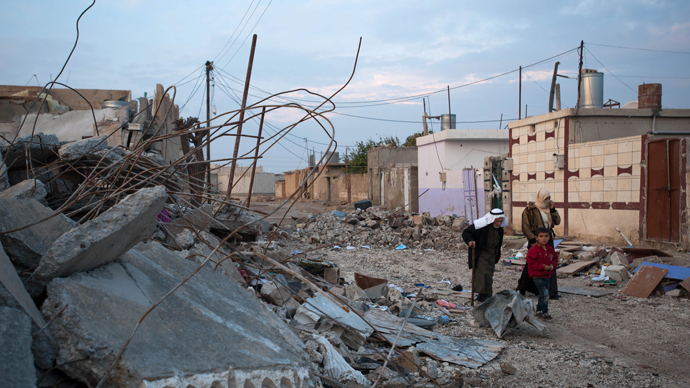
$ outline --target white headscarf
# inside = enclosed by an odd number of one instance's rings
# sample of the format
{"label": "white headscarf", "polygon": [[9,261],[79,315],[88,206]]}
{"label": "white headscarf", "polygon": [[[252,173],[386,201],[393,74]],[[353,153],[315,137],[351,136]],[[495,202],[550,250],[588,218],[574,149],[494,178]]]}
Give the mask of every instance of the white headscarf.
{"label": "white headscarf", "polygon": [[474,220],[473,224],[474,224],[476,230],[481,229],[487,226],[492,224],[497,218],[502,218],[503,220],[500,226],[503,228],[508,226],[507,217],[506,219],[505,215],[502,209],[494,208],[488,213],[484,216],[478,219]]}
{"label": "white headscarf", "polygon": [[[553,228],[553,222],[552,217],[550,213],[550,192],[544,188],[540,188],[537,192],[536,196],[535,205],[539,209],[542,220],[545,227],[549,228]],[[549,197],[549,200],[545,199]]]}

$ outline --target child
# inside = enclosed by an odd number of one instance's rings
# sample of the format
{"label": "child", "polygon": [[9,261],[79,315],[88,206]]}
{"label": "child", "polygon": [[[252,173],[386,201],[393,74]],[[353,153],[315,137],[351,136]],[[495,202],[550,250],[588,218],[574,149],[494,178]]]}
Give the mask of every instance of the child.
{"label": "child", "polygon": [[537,307],[537,315],[545,319],[552,319],[548,312],[548,299],[550,283],[550,279],[555,271],[558,261],[558,257],[553,247],[548,244],[550,236],[550,232],[548,228],[540,227],[535,232],[537,243],[530,248],[526,258],[529,274],[534,281],[538,289],[538,293],[539,297]]}

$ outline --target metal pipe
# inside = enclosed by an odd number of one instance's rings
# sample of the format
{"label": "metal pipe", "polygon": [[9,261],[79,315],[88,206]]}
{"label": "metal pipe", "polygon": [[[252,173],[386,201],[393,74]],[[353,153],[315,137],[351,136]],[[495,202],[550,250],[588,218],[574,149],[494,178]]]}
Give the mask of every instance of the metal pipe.
{"label": "metal pipe", "polygon": [[251,202],[251,197],[253,189],[253,186],[255,175],[256,166],[258,162],[258,157],[260,144],[262,137],[262,130],[264,122],[266,108],[265,105],[262,109],[262,111],[258,133],[257,139],[257,143],[255,149],[254,163],[252,165],[252,172],[250,177],[250,181],[248,195],[247,199],[246,206],[249,207]]}
{"label": "metal pipe", "polygon": [[452,126],[451,109],[450,93],[449,84],[447,87],[448,98],[449,114],[449,119],[450,123],[449,124],[449,129],[453,129],[455,128],[450,128]]}
{"label": "metal pipe", "polygon": [[578,71],[578,89],[577,102],[577,108],[576,115],[578,111],[579,113],[581,94],[581,83],[582,79],[581,75],[583,63],[583,47],[584,43],[582,39],[581,43],[580,48],[580,55]]}
{"label": "metal pipe", "polygon": [[236,160],[239,150],[243,124],[250,82],[253,62],[257,39],[257,35],[255,33],[253,37],[245,84],[241,108],[239,115],[239,120],[235,145],[233,155],[233,160],[229,177],[227,190],[226,199],[230,199],[236,165]]}

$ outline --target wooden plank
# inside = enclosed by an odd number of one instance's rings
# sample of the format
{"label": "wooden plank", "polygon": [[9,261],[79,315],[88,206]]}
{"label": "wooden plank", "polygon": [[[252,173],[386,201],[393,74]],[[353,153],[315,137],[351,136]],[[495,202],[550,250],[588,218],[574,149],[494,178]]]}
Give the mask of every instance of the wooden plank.
{"label": "wooden plank", "polygon": [[558,268],[557,271],[558,274],[572,275],[577,273],[589,267],[598,261],[584,261],[582,262],[577,262],[561,268]]}
{"label": "wooden plank", "polygon": [[686,279],[678,284],[686,290],[690,292],[690,278],[686,278]]}
{"label": "wooden plank", "polygon": [[524,266],[526,265],[526,261],[525,260],[517,259],[514,259],[510,260],[503,260],[503,263],[506,265],[513,265]]}
{"label": "wooden plank", "polygon": [[643,298],[647,298],[657,286],[668,272],[668,270],[660,268],[648,266],[641,266],[637,272],[621,291],[622,294]]}
{"label": "wooden plank", "polygon": [[690,268],[657,263],[647,262],[642,262],[636,269],[631,272],[635,273],[641,266],[647,266],[665,269],[669,272],[664,276],[669,279],[684,280],[690,277]]}
{"label": "wooden plank", "polygon": [[562,287],[562,286],[558,288],[558,292],[573,294],[589,296],[595,297],[599,297],[612,294],[611,292],[599,291],[594,290],[582,289],[571,287]]}

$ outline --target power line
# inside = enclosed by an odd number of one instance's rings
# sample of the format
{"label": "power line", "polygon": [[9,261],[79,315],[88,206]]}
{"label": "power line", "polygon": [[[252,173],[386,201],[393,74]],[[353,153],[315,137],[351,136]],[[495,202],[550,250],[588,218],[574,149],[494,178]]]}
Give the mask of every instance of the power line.
{"label": "power line", "polygon": [[[222,49],[219,52],[213,60],[214,63],[218,60],[222,59],[227,53],[225,50],[228,45],[233,38],[235,34],[247,15],[248,12],[251,8],[254,2],[254,0],[252,0],[250,4],[244,14],[242,18],[233,32],[226,42]],[[236,37],[235,40],[230,46],[228,49],[229,50],[237,39]],[[258,5],[257,3],[257,8],[260,3],[260,1]],[[225,53],[222,52],[225,51]],[[253,16],[253,11],[252,14]],[[246,22],[245,25],[246,27]]]}
{"label": "power line", "polygon": [[[223,67],[226,67],[238,53],[243,46],[246,42],[246,41],[252,34],[254,30],[263,17],[266,12],[271,4],[273,0],[271,0],[266,7],[250,31],[240,45],[233,55],[226,63]],[[260,4],[257,4],[257,9],[259,5]],[[248,18],[247,23],[249,20]]]}
{"label": "power line", "polygon": [[683,54],[690,55],[690,52],[679,51],[665,50],[652,49],[644,48],[638,48],[621,46],[602,44],[598,44],[596,43],[584,42],[588,45],[598,46],[623,49],[642,51],[659,52],[664,53]]}
{"label": "power line", "polygon": [[598,59],[585,45],[585,50],[603,67],[609,72],[609,74],[615,78],[629,89],[635,93],[637,93],[637,91],[632,88],[624,82],[614,74],[600,61]]}

